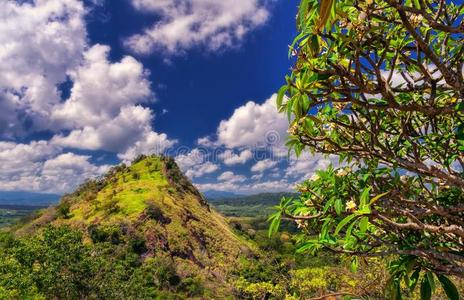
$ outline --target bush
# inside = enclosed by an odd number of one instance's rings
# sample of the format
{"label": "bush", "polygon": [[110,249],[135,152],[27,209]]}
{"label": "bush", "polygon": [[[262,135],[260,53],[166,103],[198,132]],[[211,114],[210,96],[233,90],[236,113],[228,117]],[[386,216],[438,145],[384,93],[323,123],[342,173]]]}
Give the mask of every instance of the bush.
{"label": "bush", "polygon": [[113,226],[107,227],[103,227],[96,225],[93,224],[88,227],[88,232],[91,239],[93,243],[99,243],[108,242],[115,245],[120,244],[121,240],[121,233],[119,228]]}
{"label": "bush", "polygon": [[204,293],[204,288],[201,282],[198,278],[192,278],[190,277],[185,279],[181,282],[180,287],[179,289],[183,291],[190,297],[195,297],[202,296]]}
{"label": "bush", "polygon": [[111,197],[111,198],[103,202],[102,207],[104,211],[105,211],[107,215],[119,212],[120,210],[120,208],[117,199]]}
{"label": "bush", "polygon": [[169,224],[172,220],[168,217],[164,216],[164,215],[161,209],[156,205],[154,201],[150,200],[147,200],[146,203],[147,207],[145,211],[146,211],[146,213],[149,218],[159,222],[162,224]]}
{"label": "bush", "polygon": [[141,254],[146,253],[148,249],[147,249],[145,240],[142,238],[137,236],[133,236],[129,241],[129,246],[135,253],[140,255]]}
{"label": "bush", "polygon": [[69,215],[70,213],[71,204],[67,201],[62,201],[57,207],[57,216],[60,217],[64,218],[66,219],[70,217]]}

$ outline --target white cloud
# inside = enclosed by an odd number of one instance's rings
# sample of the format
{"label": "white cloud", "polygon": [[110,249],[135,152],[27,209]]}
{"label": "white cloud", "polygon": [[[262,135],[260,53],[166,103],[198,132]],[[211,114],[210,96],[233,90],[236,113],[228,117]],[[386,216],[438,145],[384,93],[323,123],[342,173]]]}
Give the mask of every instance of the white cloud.
{"label": "white cloud", "polygon": [[0,135],[11,137],[19,134],[23,134],[25,130],[23,124],[27,120],[32,121],[35,129],[49,128],[48,120],[52,107],[60,101],[60,96],[56,86],[66,79],[67,70],[77,65],[86,46],[86,31],[84,18],[85,12],[82,2],[75,0],[37,0],[30,3],[20,3],[13,1],[2,1],[0,12],[0,110]]}
{"label": "white cloud", "polygon": [[197,139],[197,143],[198,145],[206,147],[211,148],[218,146],[221,146],[216,142],[218,141],[213,141],[211,137],[209,136],[205,136],[207,137],[202,137]]}
{"label": "white cloud", "polygon": [[247,184],[239,184],[232,182],[207,183],[199,184],[195,184],[196,187],[202,191],[214,190],[221,191],[231,191],[250,194],[255,193],[268,192],[272,192],[293,191],[295,187],[295,183],[291,183],[283,179],[281,180],[275,180],[265,181],[257,183]]}
{"label": "white cloud", "polygon": [[104,150],[119,153],[119,157],[125,161],[130,161],[139,154],[159,153],[172,146],[176,142],[167,138],[166,134],[159,134],[152,130],[153,113],[151,109],[137,105],[137,103],[148,101],[153,97],[147,72],[140,63],[130,56],[126,56],[119,62],[112,63],[108,61],[109,47],[97,44],[84,53],[84,60],[78,68],[69,74],[74,83],[69,99],[60,105],[53,111],[52,120],[59,127],[73,130],[67,135],[58,134],[53,140],[57,144],[68,147],[92,150]]}
{"label": "white cloud", "polygon": [[149,82],[147,78],[148,72],[144,70],[142,65],[132,57],[124,57],[120,62],[112,63],[108,62],[109,47],[97,44],[84,53],[84,59],[77,69],[70,72],[70,77],[73,82],[70,98],[63,103],[56,106],[52,114],[52,120],[58,128],[73,129],[67,136],[59,134],[52,140],[57,144],[68,147],[93,150],[104,150],[123,153],[131,147],[131,151],[120,155],[127,159],[131,159],[133,155],[139,154],[136,149],[149,147],[138,147],[134,145],[158,135],[151,130],[152,113],[150,109],[137,106],[136,103],[147,101],[152,95]]}
{"label": "white cloud", "polygon": [[[63,147],[90,150],[106,150],[117,154],[121,160],[128,161],[139,154],[159,153],[176,143],[164,134],[155,132],[152,125],[155,114],[151,109],[140,105],[154,100],[148,72],[139,61],[130,56],[123,57],[120,61],[112,62],[109,58],[110,46],[96,44],[92,46],[88,44],[85,20],[86,13],[102,1],[96,0],[86,8],[81,0],[33,0],[29,1],[0,1],[0,137],[14,140],[19,137],[27,137],[32,133],[47,130],[55,135],[48,141],[34,142],[23,144],[1,142],[0,155],[2,166],[0,173],[0,189],[24,189],[41,191],[56,190],[65,190],[87,177],[98,174],[104,169],[91,163],[91,157],[63,152]],[[65,100],[58,87],[64,83],[71,87],[70,96]],[[64,159],[73,164],[65,165]]]}
{"label": "white cloud", "polygon": [[74,82],[71,92],[70,98],[60,105],[55,107],[52,116],[52,120],[59,124],[61,128],[73,129],[88,126],[92,126],[97,127],[109,121],[117,116],[120,112],[122,107],[148,101],[152,95],[148,78],[148,71],[144,70],[143,65],[132,57],[128,56],[124,57],[120,62],[111,63],[108,58],[110,46],[96,44],[84,53],[84,60],[76,69],[69,72],[70,78]]}
{"label": "white cloud", "polygon": [[35,141],[28,144],[18,144],[11,142],[0,142],[0,171],[0,190],[23,190],[61,193],[70,191],[85,179],[100,175],[108,169],[108,165],[97,166],[89,162],[91,156],[86,156],[69,153],[60,154],[62,149],[45,141]]}
{"label": "white cloud", "polygon": [[246,180],[246,177],[242,175],[237,175],[230,171],[225,171],[227,172],[223,172],[219,177],[218,175],[218,180],[222,181],[231,182],[242,182]]}
{"label": "white cloud", "polygon": [[124,152],[119,154],[117,156],[125,162],[127,162],[132,160],[136,157],[141,154],[161,154],[167,149],[173,146],[178,141],[169,139],[165,133],[160,134],[153,131],[147,130],[142,135],[142,137]]}
{"label": "white cloud", "polygon": [[218,142],[225,145],[230,148],[236,147],[247,146],[251,147],[258,146],[275,146],[280,147],[284,142],[287,135],[288,122],[284,114],[279,114],[276,105],[276,95],[274,94],[262,104],[258,104],[252,101],[250,101],[244,105],[236,109],[231,117],[227,120],[221,121],[217,132]]}
{"label": "white cloud", "polygon": [[275,161],[270,159],[266,159],[264,160],[258,161],[257,163],[252,166],[251,171],[254,172],[262,172],[268,169],[275,167],[278,163],[278,161]]}
{"label": "white cloud", "polygon": [[41,186],[41,190],[46,189],[50,189],[54,191],[67,191],[71,190],[79,183],[86,179],[100,175],[109,170],[109,165],[97,166],[89,162],[90,156],[77,155],[73,153],[65,153],[44,162],[41,174],[40,175],[40,180],[45,184]]}
{"label": "white cloud", "polygon": [[213,51],[221,48],[232,47],[240,43],[248,32],[264,24],[270,14],[261,0],[180,0],[132,0],[133,6],[141,12],[155,15],[160,19],[154,25],[149,28],[144,29],[143,33],[134,35],[126,40],[125,44],[135,52],[146,54],[156,50],[162,50],[172,54],[177,54],[196,46],[202,46]]}
{"label": "white cloud", "polygon": [[196,148],[185,154],[180,154],[175,157],[176,162],[182,171],[190,178],[200,177],[206,174],[212,173],[218,170],[219,166],[207,160],[207,153],[201,149]]}
{"label": "white cloud", "polygon": [[331,164],[337,167],[338,163],[338,157],[333,155],[326,157],[319,154],[311,155],[307,154],[300,157],[291,159],[288,166],[285,171],[285,177],[298,177],[309,178],[315,171],[319,170],[323,170],[327,168]]}
{"label": "white cloud", "polygon": [[228,165],[229,166],[239,164],[243,164],[245,163],[253,157],[253,153],[248,149],[246,149],[237,154],[236,154],[231,150],[226,150],[222,153],[218,155],[219,158],[223,160],[224,164]]}
{"label": "white cloud", "polygon": [[180,154],[175,157],[176,162],[182,171],[186,171],[190,168],[196,165],[201,164],[205,161],[207,153],[201,150],[201,149],[196,148],[185,154]]}
{"label": "white cloud", "polygon": [[262,173],[257,173],[259,174],[255,174],[251,176],[251,179],[254,180],[259,180],[263,178],[264,174]]}
{"label": "white cloud", "polygon": [[[85,10],[80,0],[57,0],[43,1],[37,0],[31,3],[19,4],[9,1],[3,4],[0,13],[0,100],[0,135],[11,138],[19,134],[27,134],[23,124],[32,122],[29,131],[46,129],[54,131],[57,135],[52,139],[56,145],[89,150],[105,150],[118,153],[121,158],[127,160],[141,153],[159,152],[175,144],[164,135],[154,132],[151,125],[154,115],[150,108],[144,108],[138,105],[154,99],[148,78],[149,73],[140,62],[129,56],[124,57],[118,62],[110,62],[108,58],[111,47],[97,44],[89,48],[86,43]],[[69,79],[72,87],[69,99],[61,101],[57,85]]]}
{"label": "white cloud", "polygon": [[218,170],[219,166],[218,165],[211,162],[205,162],[205,163],[193,166],[193,167],[186,171],[186,176],[190,178],[200,177],[206,174],[212,173]]}
{"label": "white cloud", "polygon": [[61,146],[92,150],[105,150],[115,152],[120,152],[118,156],[126,162],[131,160],[140,154],[161,153],[168,148],[174,145],[176,141],[168,139],[167,134],[159,134],[153,131],[151,127],[152,113],[150,109],[139,106],[124,106],[116,117],[97,127],[85,126],[84,128],[71,131],[67,136],[57,135],[51,140],[56,144]]}

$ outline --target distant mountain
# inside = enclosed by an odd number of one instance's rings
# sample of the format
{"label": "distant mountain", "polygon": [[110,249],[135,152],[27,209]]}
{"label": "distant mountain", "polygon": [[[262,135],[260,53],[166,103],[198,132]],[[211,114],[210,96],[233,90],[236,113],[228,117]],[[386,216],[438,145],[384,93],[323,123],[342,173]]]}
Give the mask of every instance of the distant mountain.
{"label": "distant mountain", "polygon": [[56,194],[38,193],[34,192],[20,191],[0,191],[0,205],[8,205],[31,206],[49,206],[58,203],[61,196]]}
{"label": "distant mountain", "polygon": [[280,200],[284,197],[295,196],[296,194],[285,192],[281,192],[277,193],[263,193],[251,195],[239,195],[228,197],[208,198],[208,202],[217,210],[226,216],[231,217],[258,217],[265,218],[275,211],[274,206],[280,203]]}
{"label": "distant mountain", "polygon": [[211,199],[228,198],[238,197],[243,196],[232,192],[223,191],[213,190],[209,190],[204,192],[203,191],[203,195],[208,199]]}
{"label": "distant mountain", "polygon": [[239,206],[262,205],[277,205],[280,201],[282,197],[286,197],[295,196],[297,193],[281,192],[275,193],[263,193],[248,195],[237,195],[224,197],[218,196],[220,197],[207,197],[209,203],[215,205],[220,204],[234,206]]}

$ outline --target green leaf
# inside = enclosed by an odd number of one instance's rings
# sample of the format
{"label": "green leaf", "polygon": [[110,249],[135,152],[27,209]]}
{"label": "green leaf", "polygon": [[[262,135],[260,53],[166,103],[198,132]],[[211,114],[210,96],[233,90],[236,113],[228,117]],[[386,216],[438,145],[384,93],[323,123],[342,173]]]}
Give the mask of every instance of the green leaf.
{"label": "green leaf", "polygon": [[308,241],[306,242],[302,245],[296,249],[296,253],[302,253],[309,249],[310,249],[315,245],[315,241]]}
{"label": "green leaf", "polygon": [[349,223],[352,219],[356,217],[356,215],[352,214],[343,219],[337,226],[335,230],[335,235],[337,235],[343,227]]}
{"label": "green leaf", "polygon": [[418,282],[419,277],[420,273],[420,269],[416,269],[411,276],[409,280],[409,289],[411,292],[414,291],[415,288]]}
{"label": "green leaf", "polygon": [[360,231],[363,233],[365,233],[368,227],[369,221],[368,217],[362,217],[360,220],[359,225]]}
{"label": "green leaf", "polygon": [[445,276],[440,274],[441,275],[437,275],[438,279],[439,280],[441,284],[443,289],[450,300],[459,300],[459,293],[455,285]]}
{"label": "green leaf", "polygon": [[279,108],[282,106],[284,95],[285,97],[285,92],[287,91],[288,87],[289,86],[285,85],[280,88],[277,94],[276,105],[277,103],[277,108]]}
{"label": "green leaf", "polygon": [[425,276],[421,282],[420,293],[421,300],[430,300],[431,298],[432,292],[430,284],[427,278]]}
{"label": "green leaf", "polygon": [[428,281],[431,288],[432,293],[436,292],[435,291],[435,282],[434,277],[432,272],[428,271],[426,273],[426,277]]}
{"label": "green leaf", "polygon": [[381,198],[386,195],[390,193],[390,191],[377,195],[370,200],[369,205],[372,205],[373,204]]}
{"label": "green leaf", "polygon": [[281,212],[279,211],[270,216],[268,220],[272,220],[268,232],[268,236],[270,237],[275,233],[277,232],[280,226],[281,218]]}
{"label": "green leaf", "polygon": [[309,6],[309,0],[302,0],[299,6],[298,15],[298,22],[300,26],[303,26],[306,16]]}
{"label": "green leaf", "polygon": [[353,256],[351,260],[350,269],[352,272],[356,272],[358,268],[359,260],[360,259],[356,256]]}
{"label": "green leaf", "polygon": [[393,300],[400,300],[402,299],[401,294],[399,280],[399,278],[392,275],[387,281],[386,285],[385,294],[386,298]]}
{"label": "green leaf", "polygon": [[366,206],[369,196],[371,188],[372,187],[368,187],[363,190],[360,196],[360,209],[364,208]]}
{"label": "green leaf", "polygon": [[318,37],[317,35],[313,35],[311,38],[311,42],[310,47],[312,56],[315,57],[319,54],[320,50],[320,47]]}
{"label": "green leaf", "polygon": [[461,102],[457,104],[455,108],[455,109],[459,111],[463,111],[464,109],[464,102]]}
{"label": "green leaf", "polygon": [[341,199],[337,199],[335,202],[335,210],[338,216],[339,214],[340,216],[341,211],[342,213],[343,205]]}

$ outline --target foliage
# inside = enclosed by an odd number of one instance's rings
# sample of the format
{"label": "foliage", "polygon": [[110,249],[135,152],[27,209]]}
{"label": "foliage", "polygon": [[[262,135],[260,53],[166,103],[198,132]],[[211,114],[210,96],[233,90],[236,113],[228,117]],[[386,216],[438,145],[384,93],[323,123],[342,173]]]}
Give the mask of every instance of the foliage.
{"label": "foliage", "polygon": [[1,251],[0,258],[1,265],[0,272],[0,294],[1,298],[42,299],[121,299],[134,298],[139,299],[166,298],[178,298],[182,293],[199,295],[203,291],[200,283],[193,278],[186,278],[184,282],[179,277],[171,259],[167,258],[155,258],[140,262],[137,254],[131,251],[130,244],[122,247],[108,243],[91,245],[83,243],[82,233],[67,226],[48,227],[39,235],[31,239],[15,239],[10,235],[4,234],[0,240]]}
{"label": "foliage", "polygon": [[384,0],[380,1],[324,0],[301,0],[297,21],[299,33],[289,51],[296,57],[296,64],[278,94],[277,104],[280,110],[287,113],[290,121],[288,146],[298,155],[304,150],[338,156],[346,167],[322,171],[301,185],[302,196],[295,198],[284,198],[273,216],[270,231],[277,230],[281,217],[296,220],[304,233],[299,251],[315,252],[322,249],[351,255],[353,268],[357,267],[360,257],[392,255],[398,258],[390,265],[391,279],[387,287],[389,298],[400,299],[403,290],[402,281],[411,291],[418,286],[424,299],[429,299],[437,277],[450,299],[456,299],[456,289],[446,275],[464,276],[463,170],[464,134],[464,83],[462,71],[464,62],[463,27],[464,7],[452,1],[436,0]]}
{"label": "foliage", "polygon": [[57,207],[57,215],[64,218],[68,218],[70,213],[71,203],[68,202],[70,201],[62,201]]}

